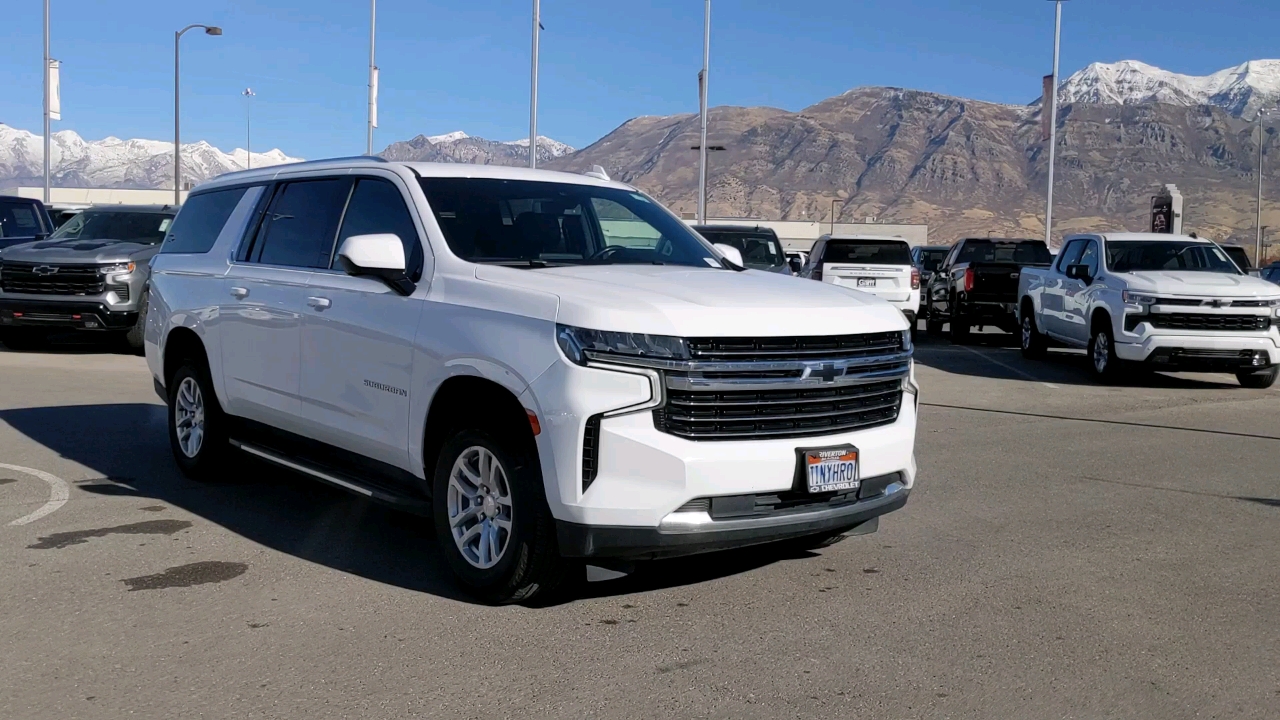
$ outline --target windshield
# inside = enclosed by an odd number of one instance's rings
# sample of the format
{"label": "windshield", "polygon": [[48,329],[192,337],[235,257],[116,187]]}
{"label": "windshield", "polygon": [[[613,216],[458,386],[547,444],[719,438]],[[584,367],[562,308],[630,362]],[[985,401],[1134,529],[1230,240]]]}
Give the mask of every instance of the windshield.
{"label": "windshield", "polygon": [[931,272],[938,270],[946,256],[949,248],[927,248],[921,250],[921,264],[923,270]]}
{"label": "windshield", "polygon": [[95,211],[89,210],[80,213],[69,220],[50,236],[50,240],[71,239],[96,240],[113,240],[144,244],[159,244],[163,239],[172,219],[172,215],[162,213],[117,211]]}
{"label": "windshield", "polygon": [[768,270],[786,266],[786,259],[780,243],[776,236],[768,233],[699,227],[695,230],[711,243],[724,244],[734,247],[742,254],[745,264],[749,269]]}
{"label": "windshield", "polygon": [[452,252],[470,262],[517,264],[532,266],[599,264],[662,264],[720,268],[724,267],[709,245],[686,225],[655,202],[639,192],[581,184],[481,178],[423,178],[419,181]]}
{"label": "windshield", "polygon": [[1025,264],[1051,264],[1052,258],[1045,244],[1041,241],[1005,242],[996,242],[981,240],[966,240],[955,263],[974,263],[991,262]]}
{"label": "windshield", "polygon": [[1179,270],[1240,274],[1241,272],[1221,248],[1211,243],[1172,241],[1111,241],[1107,243],[1106,256],[1108,268],[1113,272],[1122,273],[1144,271]]}
{"label": "windshield", "polygon": [[912,265],[909,245],[904,241],[851,240],[847,241],[833,240],[828,242],[822,257],[822,263],[859,263],[877,265]]}

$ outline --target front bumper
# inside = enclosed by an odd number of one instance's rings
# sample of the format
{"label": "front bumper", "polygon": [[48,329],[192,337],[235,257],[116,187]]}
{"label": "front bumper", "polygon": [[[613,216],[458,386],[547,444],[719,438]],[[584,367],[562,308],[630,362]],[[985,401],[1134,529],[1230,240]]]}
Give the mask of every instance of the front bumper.
{"label": "front bumper", "polygon": [[[1239,332],[1174,331],[1155,329],[1143,323],[1135,333],[1126,332],[1123,326],[1116,327],[1115,354],[1122,360],[1147,363],[1155,368],[1166,367],[1170,369],[1207,370],[1261,369],[1280,362],[1280,329],[1274,326],[1265,331]],[[1257,364],[1253,358],[1264,356],[1263,364]]]}
{"label": "front bumper", "polygon": [[137,310],[127,311],[112,310],[102,302],[33,300],[7,297],[0,299],[0,328],[11,328],[18,327],[72,330],[127,330],[136,324],[138,316]]}
{"label": "front bumper", "polygon": [[560,554],[570,557],[628,560],[647,560],[689,555],[805,537],[853,530],[905,505],[910,491],[902,483],[899,474],[865,480],[864,489],[875,489],[875,494],[865,499],[807,507],[799,510],[773,512],[757,517],[713,518],[709,512],[672,512],[658,528],[614,526],[592,526],[562,521],[556,522]]}

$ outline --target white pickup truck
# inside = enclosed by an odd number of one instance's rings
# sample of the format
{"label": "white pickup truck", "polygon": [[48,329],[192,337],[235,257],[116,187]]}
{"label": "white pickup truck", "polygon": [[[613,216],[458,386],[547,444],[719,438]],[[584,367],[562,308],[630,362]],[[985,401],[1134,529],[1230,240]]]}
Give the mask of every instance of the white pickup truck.
{"label": "white pickup truck", "polygon": [[1219,245],[1204,239],[1163,234],[1107,233],[1069,236],[1052,267],[1023,269],[1019,286],[1019,318],[1023,355],[1039,357],[1050,343],[1087,349],[1091,371],[1100,380],[1115,381],[1127,363],[1140,363],[1155,370],[1232,372],[1245,387],[1268,388],[1275,382],[1280,358],[1280,291],[1276,286],[1242,272]]}

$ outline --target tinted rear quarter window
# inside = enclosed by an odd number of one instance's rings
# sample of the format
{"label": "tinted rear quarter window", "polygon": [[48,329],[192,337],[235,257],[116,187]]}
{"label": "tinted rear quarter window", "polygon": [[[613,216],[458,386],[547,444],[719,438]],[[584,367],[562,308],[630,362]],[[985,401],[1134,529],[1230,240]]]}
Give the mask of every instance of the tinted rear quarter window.
{"label": "tinted rear quarter window", "polygon": [[160,253],[206,253],[211,249],[225,224],[248,188],[235,188],[221,191],[203,193],[189,197],[173,222],[161,248]]}
{"label": "tinted rear quarter window", "polygon": [[840,241],[832,240],[826,245],[821,262],[826,263],[859,263],[879,265],[912,265],[910,246],[904,241]]}

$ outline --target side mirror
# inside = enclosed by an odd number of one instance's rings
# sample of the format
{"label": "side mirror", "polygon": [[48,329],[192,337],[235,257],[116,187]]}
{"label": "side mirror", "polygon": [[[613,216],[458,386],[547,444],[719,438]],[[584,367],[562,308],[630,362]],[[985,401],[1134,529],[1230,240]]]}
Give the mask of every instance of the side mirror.
{"label": "side mirror", "polygon": [[745,269],[745,265],[740,251],[735,247],[725,244],[714,244],[714,248],[730,263],[740,269]]}
{"label": "side mirror", "polygon": [[1074,264],[1067,267],[1066,272],[1066,276],[1071,279],[1080,280],[1087,283],[1092,281],[1088,266],[1081,264]]}
{"label": "side mirror", "polygon": [[407,277],[403,244],[397,235],[387,233],[351,236],[343,242],[337,253],[338,263],[347,274],[354,276],[366,276],[381,279],[394,291],[403,296],[411,294],[417,286]]}

